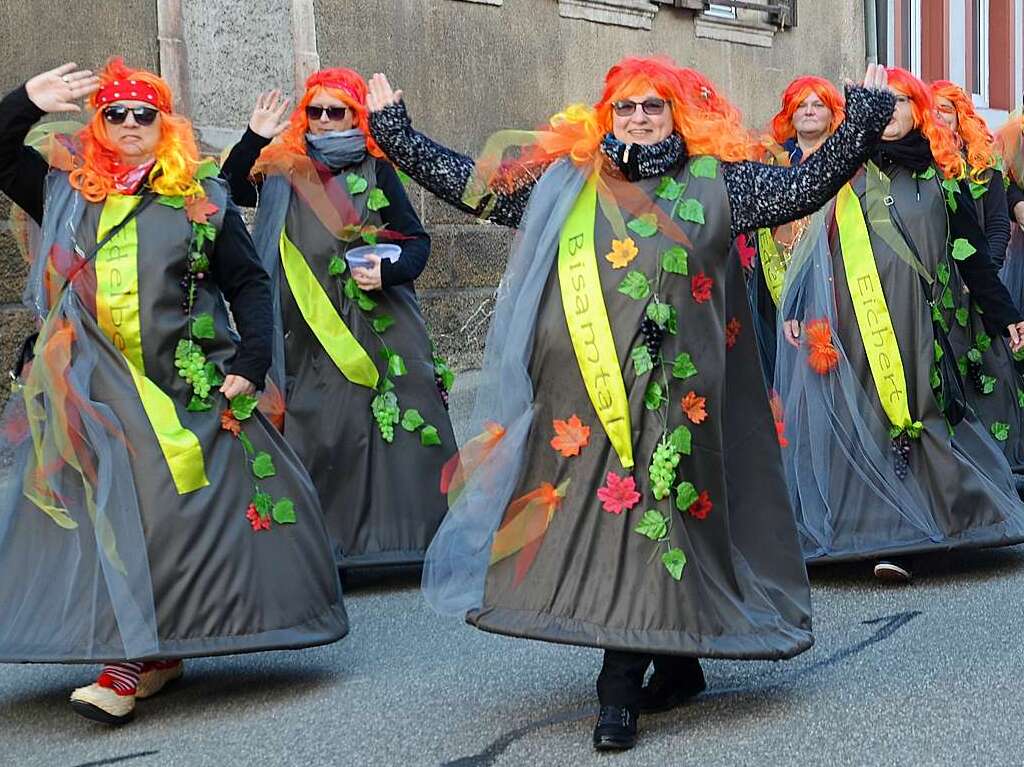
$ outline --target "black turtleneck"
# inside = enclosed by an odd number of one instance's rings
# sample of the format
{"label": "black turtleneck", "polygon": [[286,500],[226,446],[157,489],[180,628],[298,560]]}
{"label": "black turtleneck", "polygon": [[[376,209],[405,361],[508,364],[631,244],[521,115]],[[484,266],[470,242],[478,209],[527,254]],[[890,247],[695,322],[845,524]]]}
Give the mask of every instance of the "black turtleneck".
{"label": "black turtleneck", "polygon": [[883,168],[893,164],[906,168],[918,173],[925,171],[932,165],[934,161],[930,144],[924,135],[919,130],[913,130],[905,136],[895,141],[882,140],[878,145],[873,157],[876,164]]}

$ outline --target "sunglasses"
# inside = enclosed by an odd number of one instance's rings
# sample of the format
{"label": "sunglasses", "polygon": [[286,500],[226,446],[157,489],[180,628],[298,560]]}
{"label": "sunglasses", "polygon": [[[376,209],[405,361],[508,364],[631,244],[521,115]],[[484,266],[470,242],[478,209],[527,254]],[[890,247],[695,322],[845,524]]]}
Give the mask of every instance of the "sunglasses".
{"label": "sunglasses", "polygon": [[335,107],[337,106],[327,107],[308,105],[305,110],[308,118],[313,121],[320,121],[325,111],[330,121],[339,121],[345,118],[347,111],[347,107]]}
{"label": "sunglasses", "polygon": [[106,107],[103,111],[103,115],[106,121],[113,125],[120,125],[125,122],[129,113],[131,113],[136,123],[140,126],[147,126],[152,125],[160,111],[152,107],[144,106],[139,106],[130,108],[122,105],[113,105]]}
{"label": "sunglasses", "polygon": [[662,114],[668,102],[659,98],[651,98],[640,103],[628,100],[616,101],[612,105],[615,115],[622,117],[627,117],[634,114],[637,107],[641,107],[644,114],[654,116]]}

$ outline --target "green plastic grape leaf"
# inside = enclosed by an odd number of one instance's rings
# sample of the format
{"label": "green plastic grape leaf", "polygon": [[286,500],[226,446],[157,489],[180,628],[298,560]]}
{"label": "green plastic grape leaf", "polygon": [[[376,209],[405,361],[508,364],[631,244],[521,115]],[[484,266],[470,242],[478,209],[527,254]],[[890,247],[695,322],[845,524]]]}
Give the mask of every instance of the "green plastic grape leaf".
{"label": "green plastic grape leaf", "polygon": [[934,349],[934,358],[936,362],[940,362],[944,355],[944,351],[938,341],[933,341]]}
{"label": "green plastic grape leaf", "polygon": [[191,330],[194,337],[201,339],[211,339],[215,338],[214,320],[211,314],[203,312],[199,314],[193,319]]}
{"label": "green plastic grape leaf", "polygon": [[962,327],[967,327],[969,319],[969,313],[967,309],[961,307],[956,310],[955,318],[958,324]]}
{"label": "green plastic grape leaf", "polygon": [[273,476],[277,473],[270,453],[260,451],[254,458],[252,464],[252,472],[254,476],[261,479]]}
{"label": "green plastic grape leaf", "polygon": [[952,290],[950,287],[946,287],[943,292],[941,298],[941,306],[948,310],[953,309],[955,306]]}
{"label": "green plastic grape leaf", "polygon": [[647,213],[629,221],[627,227],[639,236],[646,238],[650,237],[657,233],[658,227],[656,214],[652,213]]}
{"label": "green plastic grape leaf", "polygon": [[268,516],[271,512],[274,504],[271,495],[261,491],[253,494],[252,503],[255,507],[259,515],[264,518]]}
{"label": "green plastic grape leaf", "polygon": [[204,373],[211,388],[219,387],[224,381],[224,377],[213,362],[207,362],[204,366]]}
{"label": "green plastic grape leaf", "polygon": [[938,264],[936,271],[936,276],[941,285],[946,285],[949,283],[950,275],[950,267],[944,260]]}
{"label": "green plastic grape leaf", "polygon": [[984,196],[988,190],[988,187],[986,183],[981,183],[974,181],[970,181],[970,192],[973,199],[977,200]]}
{"label": "green plastic grape leaf", "polygon": [[991,346],[992,338],[982,331],[976,335],[975,343],[978,349],[983,353],[989,350]]}
{"label": "green plastic grape leaf", "polygon": [[239,440],[247,454],[251,456],[255,453],[255,449],[250,439],[244,431],[240,431],[238,437]]}
{"label": "green plastic grape leaf", "polygon": [[398,377],[406,375],[407,369],[403,359],[398,353],[391,353],[388,357],[388,373],[393,376]]}
{"label": "green plastic grape leaf", "polygon": [[345,273],[347,266],[346,262],[343,258],[336,254],[331,257],[328,266],[328,272],[329,276],[336,277],[340,276]]}
{"label": "green plastic grape leaf", "polygon": [[665,395],[661,383],[652,380],[648,385],[645,391],[644,400],[645,407],[649,410],[658,410],[666,401]]}
{"label": "green plastic grape leaf", "polygon": [[963,238],[958,238],[954,240],[952,251],[952,255],[955,260],[961,261],[965,260],[977,252],[976,248],[967,240]]}
{"label": "green plastic grape leaf", "polygon": [[981,387],[983,395],[989,395],[994,392],[997,381],[996,377],[984,374],[981,377]]}
{"label": "green plastic grape leaf", "polygon": [[669,305],[670,311],[670,316],[666,323],[665,330],[672,335],[676,335],[678,328],[678,312],[675,306]]}
{"label": "green plastic grape leaf", "polygon": [[672,374],[674,378],[685,380],[698,374],[698,370],[692,361],[691,356],[687,353],[680,353],[673,362],[673,367]]}
{"label": "green plastic grape leaf", "polygon": [[185,205],[185,197],[180,195],[172,196],[159,195],[156,201],[162,205],[176,209],[183,209]]}
{"label": "green plastic grape leaf", "polygon": [[349,173],[346,177],[346,184],[347,190],[350,195],[357,195],[365,192],[368,187],[368,183],[366,179],[355,173]]}
{"label": "green plastic grape leaf", "polygon": [[976,364],[980,363],[982,358],[981,352],[976,348],[972,348],[968,350],[967,355],[966,354],[968,360]]}
{"label": "green plastic grape leaf", "polygon": [[209,397],[203,398],[193,395],[186,406],[186,410],[190,412],[205,412],[211,410],[213,406],[212,402]]}
{"label": "green plastic grape leaf", "polygon": [[690,198],[684,200],[678,209],[678,215],[682,220],[700,224],[705,224],[704,205],[697,199]]}
{"label": "green plastic grape leaf", "polygon": [[692,435],[689,429],[684,425],[679,425],[672,433],[669,438],[670,443],[676,452],[685,455],[690,455],[692,452]]}
{"label": "green plastic grape leaf", "polygon": [[678,548],[671,548],[662,555],[661,559],[664,566],[672,578],[677,581],[681,581],[683,570],[687,562],[684,552]]}
{"label": "green plastic grape leaf", "polygon": [[934,364],[931,368],[930,373],[929,385],[933,390],[937,390],[941,388],[941,379],[938,368]]}
{"label": "green plastic grape leaf", "polygon": [[1017,388],[1016,393],[1017,391],[1018,405],[1020,408],[1024,408],[1024,390]]}
{"label": "green plastic grape leaf", "polygon": [[245,420],[250,417],[258,404],[258,400],[255,396],[248,394],[241,394],[234,397],[230,400],[230,407],[235,418],[239,420]]}
{"label": "green plastic grape leaf", "polygon": [[968,372],[968,361],[966,357],[962,356],[957,359],[957,366],[961,376],[966,376]]}
{"label": "green plastic grape leaf", "polygon": [[375,188],[370,193],[367,200],[367,209],[374,211],[378,211],[390,205],[390,203],[385,193],[380,188]]}
{"label": "green plastic grape leaf", "polygon": [[200,163],[197,168],[194,177],[197,181],[201,181],[215,177],[219,174],[219,168],[216,162],[208,158]]}
{"label": "green plastic grape leaf", "polygon": [[688,274],[688,252],[682,247],[677,245],[665,251],[661,257],[661,264],[663,269],[667,272],[684,276]]}
{"label": "green plastic grape leaf", "polygon": [[662,199],[673,201],[677,200],[683,192],[684,186],[671,177],[666,177],[662,178],[655,192],[656,196]]}
{"label": "green plastic grape leaf", "polygon": [[637,376],[640,376],[650,372],[654,367],[654,361],[645,345],[640,345],[631,350],[631,356]]}
{"label": "green plastic grape leaf", "polygon": [[671,306],[656,300],[648,305],[645,312],[646,316],[658,325],[663,329],[671,318],[672,310]]}
{"label": "green plastic grape leaf", "polygon": [[409,409],[404,412],[401,422],[402,429],[412,433],[425,424],[425,421],[417,409]]}
{"label": "green plastic grape leaf", "polygon": [[666,518],[660,511],[649,509],[643,515],[638,525],[634,528],[634,532],[638,533],[654,541],[659,541],[665,538],[668,531]]}
{"label": "green plastic grape leaf", "polygon": [[925,171],[915,174],[915,177],[922,180],[930,180],[936,177],[936,170],[933,166],[929,166]]}
{"label": "green plastic grape leaf", "polygon": [[360,232],[360,236],[364,243],[370,245],[374,245],[378,244],[378,234],[380,230],[379,228],[371,226],[364,226]]}
{"label": "green plastic grape leaf", "polygon": [[994,438],[1000,442],[1004,442],[1008,439],[1010,431],[1010,426],[1006,423],[997,421],[992,423],[990,430]]}
{"label": "green plastic grape leaf", "polygon": [[687,481],[683,481],[676,487],[676,507],[681,511],[686,511],[699,499],[699,495],[693,484]]}
{"label": "green plastic grape leaf", "polygon": [[272,513],[272,517],[275,523],[280,524],[295,524],[296,518],[293,501],[289,499],[285,498],[277,501],[273,506]]}
{"label": "green plastic grape leaf", "polygon": [[376,333],[382,333],[395,324],[395,319],[389,315],[382,315],[372,320],[372,325]]}
{"label": "green plastic grape leaf", "polygon": [[441,440],[437,428],[432,425],[425,425],[420,433],[421,445],[426,446],[430,446],[441,445]]}
{"label": "green plastic grape leaf", "polygon": [[651,286],[649,280],[642,272],[636,271],[630,271],[621,282],[618,287],[618,291],[636,300],[646,299],[651,294]]}
{"label": "green plastic grape leaf", "polygon": [[700,156],[694,158],[690,163],[689,167],[691,175],[696,178],[704,178],[713,179],[717,177],[718,162],[716,158],[711,156]]}

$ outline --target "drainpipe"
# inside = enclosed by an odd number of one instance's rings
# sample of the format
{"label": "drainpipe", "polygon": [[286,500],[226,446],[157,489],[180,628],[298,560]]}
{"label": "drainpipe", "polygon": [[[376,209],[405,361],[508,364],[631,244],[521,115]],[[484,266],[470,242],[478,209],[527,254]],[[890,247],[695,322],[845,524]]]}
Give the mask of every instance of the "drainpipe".
{"label": "drainpipe", "polygon": [[878,63],[877,36],[877,27],[876,4],[875,0],[864,0],[865,40],[865,52],[866,64]]}

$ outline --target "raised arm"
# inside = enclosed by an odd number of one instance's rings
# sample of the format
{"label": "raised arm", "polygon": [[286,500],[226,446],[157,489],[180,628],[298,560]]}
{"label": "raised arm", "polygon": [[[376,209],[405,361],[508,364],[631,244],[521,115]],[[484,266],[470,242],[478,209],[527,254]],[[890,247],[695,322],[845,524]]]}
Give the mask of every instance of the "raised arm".
{"label": "raised arm", "polygon": [[474,208],[462,202],[467,185],[474,178],[475,164],[472,159],[445,147],[413,129],[405,104],[401,99],[401,91],[394,92],[383,75],[375,74],[369,84],[368,106],[370,110],[370,131],[375,141],[396,166],[437,197],[469,214],[511,227],[518,227],[534,184],[525,183],[509,194],[487,191]]}
{"label": "raised arm", "polygon": [[258,98],[247,128],[240,140],[232,148],[221,169],[220,175],[229,185],[233,201],[238,205],[246,207],[253,207],[257,206],[260,181],[251,179],[251,172],[262,150],[288,126],[287,109],[291,100],[283,98],[280,91],[274,90],[260,94]]}
{"label": "raised arm", "polygon": [[45,180],[49,169],[47,161],[34,149],[23,144],[30,129],[48,112],[78,112],[82,109],[74,102],[95,91],[99,81],[89,70],[78,70],[74,63],[68,63],[32,78],[24,85],[7,94],[0,103],[0,190],[40,224],[43,216]]}
{"label": "raised arm", "polygon": [[884,68],[880,78],[873,78],[870,68],[865,87],[848,86],[846,92],[847,108],[846,119],[835,133],[813,154],[799,165],[787,168],[751,162],[723,163],[723,171],[731,208],[733,235],[764,227],[774,227],[803,217],[824,206],[856,172],[859,167],[870,157],[893,113],[895,98],[885,84]]}

